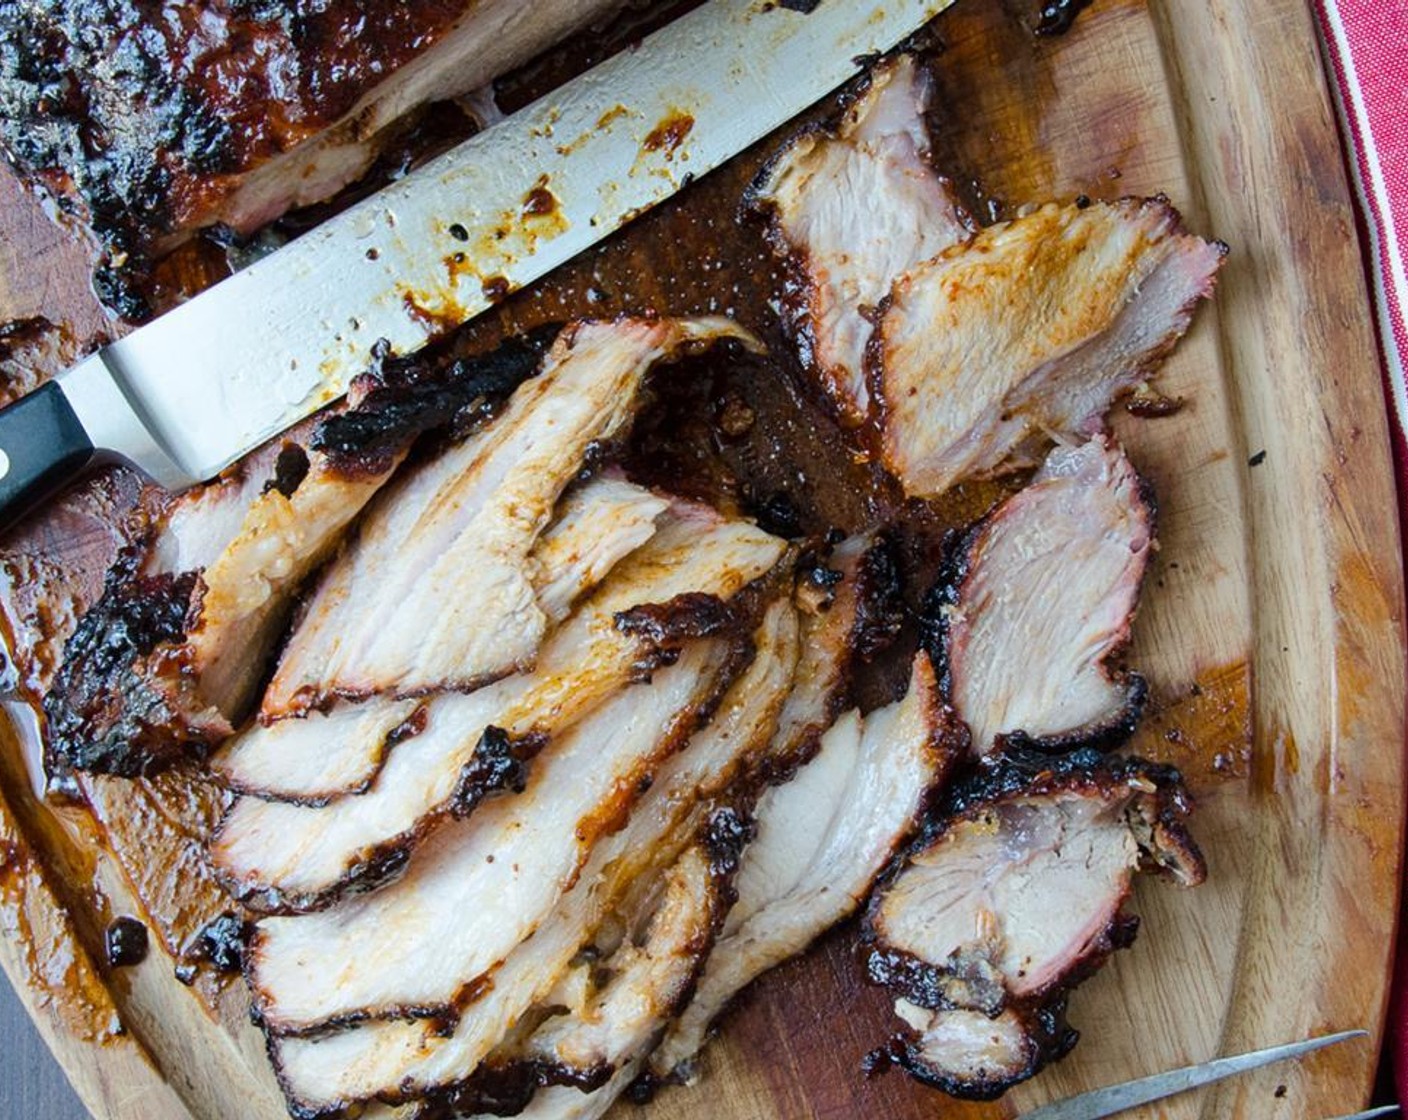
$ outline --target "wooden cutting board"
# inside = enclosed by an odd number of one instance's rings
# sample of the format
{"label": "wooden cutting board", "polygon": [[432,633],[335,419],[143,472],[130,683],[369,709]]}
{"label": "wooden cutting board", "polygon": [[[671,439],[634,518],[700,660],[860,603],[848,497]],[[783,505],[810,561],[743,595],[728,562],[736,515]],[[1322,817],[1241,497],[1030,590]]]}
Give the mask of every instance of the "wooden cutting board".
{"label": "wooden cutting board", "polygon": [[[1099,0],[1064,38],[1034,39],[1031,0],[963,0],[936,23],[936,156],[975,201],[1006,213],[1028,201],[1167,192],[1194,230],[1233,247],[1216,296],[1167,367],[1161,387],[1185,406],[1157,420],[1118,415],[1115,427],[1159,495],[1161,552],[1148,581],[1130,661],[1152,681],[1151,711],[1132,749],[1180,765],[1200,802],[1194,828],[1209,857],[1210,881],[1195,893],[1141,882],[1132,907],[1145,919],[1139,942],[1073,996],[1070,1017],[1084,1037],[1071,1057],[995,1105],[960,1104],[893,1074],[865,1081],[859,1061],[894,1028],[882,996],[862,983],[849,928],[757,983],[726,1017],[697,1087],[669,1089],[644,1111],[653,1117],[1000,1117],[1057,1096],[1191,1061],[1341,1028],[1366,1027],[1374,1037],[1151,1109],[1162,1117],[1323,1117],[1348,1111],[1367,1098],[1378,1051],[1397,903],[1403,820],[1404,656],[1402,575],[1384,409],[1350,198],[1309,12],[1299,0]],[[125,834],[172,838],[203,809],[185,786],[95,786],[103,835],[119,857],[99,851],[90,819],[38,803],[24,774],[22,736],[8,735],[0,756],[0,960],[87,1105],[99,1118],[278,1117],[281,1107],[237,987],[202,976],[193,990],[177,984],[161,944],[140,968],[112,971],[94,960],[105,921],[131,911],[177,924],[204,904],[198,861],[177,839],[139,851]],[[471,330],[465,344],[566,314],[653,307],[666,312],[727,309],[777,339],[767,300],[771,280],[756,229],[733,222],[737,198],[768,142]],[[82,340],[102,328],[83,287],[83,254],[54,232],[9,179],[0,177],[0,320],[43,313]],[[131,495],[117,478],[2,542],[12,612],[46,564],[81,563],[98,573],[111,547],[100,522]],[[177,852],[184,869],[152,898],[152,867]],[[845,520],[847,502],[818,481],[813,498]],[[807,412],[800,404],[786,433],[804,444]],[[116,1014],[128,1031],[109,1038]]]}

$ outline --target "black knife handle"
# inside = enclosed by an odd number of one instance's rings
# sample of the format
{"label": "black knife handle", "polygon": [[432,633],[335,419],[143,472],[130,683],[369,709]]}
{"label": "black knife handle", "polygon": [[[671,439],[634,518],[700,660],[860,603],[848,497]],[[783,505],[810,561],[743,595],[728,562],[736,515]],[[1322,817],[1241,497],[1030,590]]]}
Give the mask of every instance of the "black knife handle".
{"label": "black knife handle", "polygon": [[58,383],[51,381],[0,411],[0,528],[8,527],[36,504],[60,489],[89,465],[97,452]]}

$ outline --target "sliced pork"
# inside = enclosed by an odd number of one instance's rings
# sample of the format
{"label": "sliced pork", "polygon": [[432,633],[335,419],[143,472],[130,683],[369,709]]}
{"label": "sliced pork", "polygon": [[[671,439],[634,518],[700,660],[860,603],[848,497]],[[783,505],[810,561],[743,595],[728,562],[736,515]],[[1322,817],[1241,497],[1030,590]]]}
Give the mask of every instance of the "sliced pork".
{"label": "sliced pork", "polygon": [[[325,712],[312,711],[303,717],[253,724],[210,759],[212,768],[227,787],[273,799],[319,806],[344,793],[365,793],[392,746],[425,730],[430,700],[422,702],[377,696],[360,703],[336,702]],[[655,532],[656,520],[669,504],[665,499],[615,478],[599,477],[577,488],[560,503],[560,513],[529,558],[531,577],[544,613],[554,621],[562,621],[578,598],[607,575],[615,563],[632,552]],[[737,530],[765,543],[764,535],[739,522]],[[762,548],[773,557],[763,562],[762,572],[776,560],[777,547]],[[703,520],[703,511],[687,515]],[[700,588],[712,593],[714,583]],[[666,588],[663,600],[675,593]]]}
{"label": "sliced pork", "polygon": [[[785,544],[746,522],[725,520],[702,507],[680,504],[653,541],[634,552],[588,602],[546,642],[533,673],[514,676],[469,694],[445,693],[422,702],[411,716],[412,732],[405,733],[387,717],[381,753],[392,752],[364,794],[336,798],[321,807],[244,797],[233,805],[211,847],[213,861],[227,889],[256,909],[305,909],[326,905],[352,889],[364,889],[403,863],[411,851],[446,814],[465,815],[476,802],[481,771],[495,768],[494,752],[511,743],[534,744],[551,741],[640,677],[642,667],[677,656],[683,645],[734,624],[725,604],[778,563]],[[279,728],[310,721],[286,720],[258,732],[261,752],[277,751]],[[631,621],[643,610],[651,611],[651,634],[639,634]],[[314,757],[334,752],[308,742]],[[324,730],[337,713],[324,720],[308,717]],[[659,612],[677,603],[674,616]],[[376,701],[357,707],[378,710]]]}
{"label": "sliced pork", "polygon": [[533,587],[529,556],[561,493],[581,469],[589,449],[624,433],[638,407],[640,383],[657,362],[721,338],[751,339],[725,319],[624,319],[606,323],[576,323],[564,329],[546,358],[542,373],[519,388],[498,421],[399,479],[368,512],[355,543],[328,571],[286,649],[261,707],[265,720],[299,713],[338,697],[362,697],[377,693],[407,696],[448,688],[470,689],[530,665],[549,622]]}
{"label": "sliced pork", "polygon": [[487,355],[434,370],[419,358],[391,359],[378,353],[371,369],[354,383],[347,408],[304,425],[248,457],[215,481],[174,498],[149,491],[142,507],[136,540],[109,572],[102,598],[89,610],[65,648],[64,661],[45,700],[52,765],[128,775],[150,772],[189,752],[202,753],[227,737],[251,705],[295,594],[424,432],[449,426],[466,427],[483,420],[536,367],[540,347],[516,340]]}
{"label": "sliced pork", "polygon": [[531,574],[539,604],[551,623],[562,623],[582,595],[599,584],[620,560],[654,536],[657,520],[671,504],[668,499],[612,475],[594,479],[569,493],[557,509],[555,520],[543,534],[530,558]]}
{"label": "sliced pork", "polygon": [[310,5],[200,1],[175,5],[161,19],[136,4],[109,4],[99,17],[81,0],[42,0],[8,7],[0,21],[0,150],[24,177],[60,197],[62,212],[86,223],[106,250],[96,286],[101,297],[127,317],[141,316],[147,310],[124,279],[130,271],[201,227],[223,224],[246,234],[290,209],[323,200],[363,174],[414,109],[466,93],[533,57],[552,42],[619,6],[619,0],[555,0],[526,6],[513,0],[442,0],[408,5],[391,0],[330,0]]}
{"label": "sliced pork", "polygon": [[896,1000],[896,1013],[911,1030],[894,1038],[889,1045],[868,1055],[864,1066],[870,1075],[896,1065],[918,1080],[962,1099],[993,1100],[1021,1081],[1029,1079],[1047,1065],[1067,1055],[1080,1035],[1065,1022],[1066,999],[1064,994],[1033,1008],[1020,1010],[1008,1007],[992,1018],[982,1011],[962,1008],[929,1009],[900,998]]}
{"label": "sliced pork", "polygon": [[929,165],[929,140],[924,120],[932,92],[930,79],[913,57],[906,54],[875,67],[863,94],[847,111],[836,131],[806,130],[771,160],[749,195],[749,203],[770,216],[770,240],[775,253],[789,263],[794,273],[786,298],[790,325],[804,355],[844,423],[857,426],[869,414],[870,396],[862,361],[872,330],[872,315],[897,277],[968,235],[971,229],[948,184]]}
{"label": "sliced pork", "polygon": [[[587,1105],[585,1094],[592,1094],[591,1108],[604,1108],[602,1095],[615,1096],[626,1087],[615,1075],[643,1060],[690,993],[734,897],[732,884],[741,850],[751,833],[746,822],[732,809],[716,810],[696,842],[648,893],[641,913],[623,915],[624,935],[612,951],[590,954],[573,971],[570,984],[560,984],[548,1003],[563,999],[525,1040],[492,1057],[465,1084],[432,1096],[417,1114],[424,1118],[478,1113],[561,1115],[563,1104]],[[575,1092],[558,1104],[552,1086],[571,1087]]]}
{"label": "sliced pork", "polygon": [[1111,746],[1129,735],[1138,719],[1146,692],[1144,679],[1117,666],[1118,659],[1129,642],[1131,622],[1154,543],[1154,509],[1151,493],[1116,442],[1098,435],[1080,446],[1055,448],[1029,485],[985,516],[958,546],[926,603],[931,648],[943,669],[948,699],[970,728],[974,750],[984,757],[1007,742],[1060,751],[1084,744]]}
{"label": "sliced pork", "polygon": [[519,1019],[556,989],[580,950],[591,942],[611,915],[626,909],[632,888],[671,866],[708,819],[716,803],[730,804],[737,783],[751,784],[777,729],[777,716],[798,659],[798,628],[794,611],[784,599],[770,606],[753,638],[757,653],[751,666],[726,695],[712,723],[694,735],[686,749],[664,762],[623,828],[598,844],[572,889],[560,899],[551,917],[491,972],[490,981],[448,1026],[442,1021],[376,1020],[322,1037],[272,1036],[269,1049],[292,1109],[311,1111],[338,1109],[377,1097],[396,1103],[419,1099],[434,1091],[460,1085],[502,1043]]}
{"label": "sliced pork", "polygon": [[861,719],[855,710],[846,714],[822,737],[819,753],[789,781],[766,792],[755,809],[757,839],[746,849],[737,882],[738,898],[691,1001],[650,1061],[655,1077],[685,1076],[717,1014],[754,978],[798,953],[861,904],[876,876],[918,826],[924,808],[967,746],[942,701],[928,656],[917,655],[906,697]]}
{"label": "sliced pork", "polygon": [[[1057,1026],[1062,995],[1132,940],[1138,922],[1122,914],[1135,870],[1153,870],[1185,886],[1197,885],[1206,875],[1202,858],[1185,825],[1191,805],[1178,772],[1135,759],[1114,759],[1085,748],[1053,763],[1036,756],[1006,759],[953,791],[929,836],[903,859],[873,899],[867,914],[870,977],[906,1001],[897,1009],[912,1027],[887,1049],[888,1059],[958,1095],[989,1097],[1036,1072],[1044,1061],[1068,1050],[1075,1037]],[[973,1013],[990,1021],[984,1034]]]}
{"label": "sliced pork", "polygon": [[867,357],[884,462],[912,496],[936,496],[964,479],[1031,464],[1052,436],[1075,437],[1095,432],[1113,399],[1149,378],[1190,324],[1196,305],[1209,294],[1228,248],[1184,232],[1178,213],[1162,198],[1073,206],[1048,204],[1021,218],[989,227],[897,278],[874,332]]}
{"label": "sliced pork", "polygon": [[788,774],[815,752],[819,740],[848,701],[852,676],[857,664],[869,660],[892,642],[904,617],[894,545],[881,533],[864,533],[841,541],[824,560],[815,559],[802,565],[795,594],[803,624],[802,654],[792,688],[780,717],[777,737],[770,751],[769,768],[776,774]]}
{"label": "sliced pork", "polygon": [[684,649],[676,663],[657,672],[651,682],[621,694],[541,750],[519,795],[484,800],[464,822],[448,822],[412,855],[403,878],[376,891],[315,914],[265,919],[257,925],[249,953],[249,975],[257,1009],[269,1029],[284,1033],[366,1018],[444,1014],[489,977],[492,969],[549,914],[563,892],[571,887],[598,838],[618,827],[663,760],[685,743],[717,700],[736,652],[726,638],[703,641]]}

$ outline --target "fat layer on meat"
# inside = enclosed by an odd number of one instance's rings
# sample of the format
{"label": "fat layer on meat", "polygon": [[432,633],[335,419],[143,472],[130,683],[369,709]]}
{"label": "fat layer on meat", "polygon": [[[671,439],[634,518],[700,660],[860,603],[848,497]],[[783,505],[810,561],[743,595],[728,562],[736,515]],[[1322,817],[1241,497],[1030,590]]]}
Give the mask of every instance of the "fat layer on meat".
{"label": "fat layer on meat", "polygon": [[[390,746],[425,729],[431,703],[377,696],[362,702],[335,702],[326,712],[310,711],[306,716],[253,724],[212,757],[211,768],[227,787],[273,799],[320,805],[344,793],[364,793],[385,762]],[[649,539],[669,501],[617,478],[596,478],[564,497],[558,516],[530,555],[529,563],[540,606],[552,622],[561,622],[581,595],[604,579],[614,565]],[[427,714],[407,722],[424,705]]]}
{"label": "fat layer on meat", "polygon": [[947,182],[929,166],[929,139],[923,118],[932,94],[931,80],[913,56],[906,54],[875,67],[863,95],[848,109],[834,134],[814,129],[805,131],[772,159],[750,194],[750,204],[768,213],[773,251],[790,262],[794,273],[786,298],[791,328],[844,424],[857,425],[869,414],[870,395],[863,368],[863,355],[873,329],[871,315],[899,275],[968,235],[970,227]]}
{"label": "fat layer on meat", "polygon": [[483,801],[467,820],[447,822],[412,855],[403,877],[376,891],[314,914],[264,919],[255,928],[248,956],[250,985],[266,1027],[275,1032],[299,1031],[362,1018],[445,1013],[467,998],[522,939],[531,934],[575,880],[599,838],[618,827],[663,760],[684,743],[716,698],[733,653],[728,638],[701,641],[685,649],[676,663],[657,672],[650,683],[616,697],[545,748],[530,771],[523,793]]}
{"label": "fat layer on meat", "polygon": [[926,802],[943,781],[965,746],[941,700],[929,658],[921,652],[915,659],[906,697],[861,719],[855,710],[846,714],[822,737],[819,753],[789,781],[766,792],[755,809],[757,837],[745,851],[737,882],[738,898],[691,1001],[650,1061],[657,1077],[680,1073],[703,1045],[710,1025],[731,999],[758,975],[804,950],[817,937],[858,908],[878,874],[917,827]]}
{"label": "fat layer on meat", "polygon": [[530,665],[549,622],[533,587],[528,557],[558,498],[579,471],[590,448],[624,433],[638,406],[638,391],[646,374],[660,360],[717,339],[749,337],[725,319],[578,322],[565,328],[546,358],[542,374],[520,386],[496,422],[397,481],[364,517],[356,543],[329,570],[287,647],[262,704],[263,718],[272,719],[323,704],[334,696],[411,695],[446,688],[471,689]]}
{"label": "fat layer on meat", "polygon": [[622,829],[599,843],[572,889],[561,898],[552,916],[492,971],[490,986],[446,1029],[442,1023],[386,1020],[366,1022],[323,1037],[271,1037],[269,1048],[292,1108],[313,1111],[340,1109],[378,1096],[392,1102],[410,1101],[465,1080],[498,1045],[522,1016],[551,993],[581,948],[591,942],[604,920],[619,910],[633,885],[672,865],[707,818],[710,806],[760,766],[777,728],[777,718],[798,660],[798,625],[792,606],[783,599],[769,607],[753,639],[757,652],[751,666],[724,698],[712,722],[694,735],[686,749],[665,761]]}
{"label": "fat layer on meat", "polygon": [[[230,809],[212,846],[213,862],[228,890],[258,909],[308,909],[326,905],[351,889],[365,889],[373,877],[397,867],[445,814],[464,814],[479,791],[468,785],[495,728],[512,740],[551,740],[637,679],[644,663],[674,655],[691,634],[651,640],[621,630],[616,621],[622,613],[651,604],[667,606],[683,597],[703,595],[723,604],[769,572],[783,555],[784,543],[746,522],[725,520],[700,507],[681,504],[655,538],[627,558],[589,601],[546,641],[533,673],[515,676],[468,694],[445,693],[424,701],[412,719],[413,733],[397,743],[365,794],[339,797],[319,807],[244,797]],[[304,721],[285,720],[263,733],[267,736],[286,724]]]}
{"label": "fat layer on meat", "polygon": [[[928,837],[900,862],[871,902],[866,920],[870,977],[902,996],[912,1031],[898,1037],[887,1050],[902,1066],[921,1073],[926,1061],[933,1081],[964,1096],[963,1069],[980,1069],[970,1095],[988,1096],[1033,1073],[1075,1040],[1055,1023],[1067,991],[1101,966],[1113,950],[1130,945],[1138,923],[1121,914],[1135,870],[1153,869],[1186,886],[1197,885],[1206,874],[1201,856],[1185,827],[1190,804],[1177,771],[1133,759],[1114,759],[1085,748],[1051,764],[1038,757],[1005,759],[954,791]],[[973,1017],[948,1015],[952,1011],[977,1012],[995,1023],[994,1055],[1006,1052],[1010,1061],[974,1062]],[[1011,1040],[1019,1028],[1030,1036],[1022,1047]]]}
{"label": "fat layer on meat", "polygon": [[897,278],[871,340],[867,362],[879,420],[881,457],[911,496],[936,496],[963,479],[1030,464],[1052,435],[1071,437],[1094,433],[1114,398],[1148,379],[1189,326],[1196,305],[1210,294],[1227,248],[1184,232],[1179,214],[1162,198],[1076,206],[1044,205],[1029,215],[991,226]]}
{"label": "fat layer on meat", "polygon": [[983,757],[1007,741],[1060,750],[1084,744],[1112,745],[1132,732],[1145,696],[1145,681],[1115,664],[1128,643],[1142,582],[1154,544],[1154,511],[1150,493],[1117,443],[1100,435],[1080,446],[1056,448],[1029,484],[983,519],[959,545],[926,605],[935,655],[943,666],[947,697],[971,731],[974,750]]}

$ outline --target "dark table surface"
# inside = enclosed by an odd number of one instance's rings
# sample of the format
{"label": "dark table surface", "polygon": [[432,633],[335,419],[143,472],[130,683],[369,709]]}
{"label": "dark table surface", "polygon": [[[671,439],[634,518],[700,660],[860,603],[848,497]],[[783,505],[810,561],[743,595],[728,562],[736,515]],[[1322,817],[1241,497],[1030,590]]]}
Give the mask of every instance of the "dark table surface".
{"label": "dark table surface", "polygon": [[48,1051],[8,983],[0,978],[0,1051],[3,1055],[3,1064],[0,1068],[0,1120],[84,1120],[88,1115],[71,1088],[63,1072]]}

